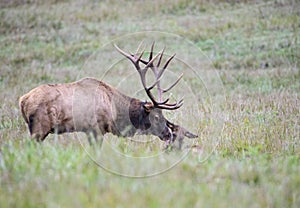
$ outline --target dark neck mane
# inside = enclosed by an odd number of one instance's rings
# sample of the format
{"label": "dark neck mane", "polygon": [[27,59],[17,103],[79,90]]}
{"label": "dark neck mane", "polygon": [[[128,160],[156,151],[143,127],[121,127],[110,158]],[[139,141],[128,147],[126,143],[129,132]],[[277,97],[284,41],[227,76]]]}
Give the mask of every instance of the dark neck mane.
{"label": "dark neck mane", "polygon": [[143,130],[147,129],[147,126],[145,124],[146,117],[147,115],[144,110],[143,107],[143,105],[146,103],[141,101],[137,99],[132,98],[130,102],[129,113],[130,120],[133,126],[137,129]]}

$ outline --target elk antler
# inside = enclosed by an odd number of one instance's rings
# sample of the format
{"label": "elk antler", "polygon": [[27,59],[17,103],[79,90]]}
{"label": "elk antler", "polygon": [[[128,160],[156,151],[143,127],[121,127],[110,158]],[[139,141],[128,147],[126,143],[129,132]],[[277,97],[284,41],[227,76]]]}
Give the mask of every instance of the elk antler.
{"label": "elk antler", "polygon": [[[167,67],[170,62],[175,56],[175,54],[168,59],[162,69],[159,69],[160,64],[162,59],[165,48],[160,52],[153,57],[154,42],[152,45],[149,57],[149,60],[147,61],[141,59],[145,51],[145,49],[144,49],[139,53],[142,44],[141,42],[135,54],[129,54],[120,49],[117,45],[114,44],[114,46],[118,51],[132,62],[137,70],[140,76],[142,84],[148,96],[151,100],[154,106],[154,107],[162,109],[170,110],[174,110],[180,108],[183,104],[183,100],[182,98],[179,102],[173,103],[168,103],[170,99],[171,98],[167,98],[167,99],[163,101],[162,98],[162,94],[169,91],[170,90],[179,82],[183,75],[183,74],[169,87],[165,89],[161,89],[160,82],[160,80]],[[145,75],[150,67],[155,76],[156,81],[149,87],[147,87]],[[156,86],[157,88],[159,97],[159,101],[157,101],[151,92],[151,90]],[[143,68],[140,67],[140,62],[142,62],[146,66]],[[159,57],[159,59],[156,65],[154,65],[154,61]]]}

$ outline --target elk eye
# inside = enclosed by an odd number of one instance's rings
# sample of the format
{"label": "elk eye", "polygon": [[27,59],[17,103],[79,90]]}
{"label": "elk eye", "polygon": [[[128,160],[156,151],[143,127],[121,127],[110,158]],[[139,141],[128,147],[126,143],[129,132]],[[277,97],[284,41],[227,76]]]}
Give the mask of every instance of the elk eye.
{"label": "elk eye", "polygon": [[159,121],[159,115],[155,115],[155,121]]}

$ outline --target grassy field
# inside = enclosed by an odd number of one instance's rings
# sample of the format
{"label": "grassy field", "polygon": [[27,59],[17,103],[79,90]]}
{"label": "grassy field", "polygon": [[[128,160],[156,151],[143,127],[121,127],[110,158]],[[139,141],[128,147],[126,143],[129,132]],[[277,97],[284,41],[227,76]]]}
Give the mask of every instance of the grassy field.
{"label": "grassy field", "polygon": [[[1,0],[0,5],[0,202],[0,207],[191,207],[300,207],[300,12],[299,0],[260,1],[186,0],[157,0],[155,4],[148,1],[111,1],[57,0],[43,1]],[[18,108],[19,97],[40,84],[49,83],[71,82],[86,76],[92,76],[103,80],[129,95],[146,99],[132,66],[117,53],[111,42],[118,43],[123,49],[133,51],[142,39],[148,47],[152,41],[156,41],[158,50],[166,45],[167,55],[176,52],[178,58],[170,66],[170,82],[183,71],[185,80],[172,92],[175,98],[185,95],[185,103],[182,109],[164,113],[167,117],[198,133],[199,139],[186,141],[184,150],[180,151],[163,152],[163,143],[153,137],[142,138],[149,142],[137,141],[133,138],[118,138],[112,135],[106,135],[103,150],[87,146],[85,136],[80,134],[51,135],[41,144],[31,141],[24,121]]]}

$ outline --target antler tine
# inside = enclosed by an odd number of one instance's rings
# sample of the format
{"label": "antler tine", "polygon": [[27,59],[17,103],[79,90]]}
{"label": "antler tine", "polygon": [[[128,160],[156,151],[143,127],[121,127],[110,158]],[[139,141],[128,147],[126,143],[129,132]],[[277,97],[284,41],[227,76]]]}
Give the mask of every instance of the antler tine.
{"label": "antler tine", "polygon": [[153,57],[147,64],[145,67],[146,68],[152,67],[151,66],[153,63],[157,58],[160,54],[159,52],[158,54]]}
{"label": "antler tine", "polygon": [[[159,66],[160,66],[165,49],[165,46],[162,51],[157,54],[153,57],[153,54],[155,42],[152,43],[148,61],[143,60],[142,57],[145,51],[145,49],[142,50],[141,53],[139,52],[144,42],[141,42],[138,47],[135,54],[129,54],[120,49],[115,43],[114,46],[118,51],[132,62],[135,66],[140,76],[142,84],[148,96],[151,100],[156,108],[164,109],[169,110],[174,110],[180,108],[183,104],[183,98],[179,102],[171,103],[167,103],[171,100],[168,98],[162,101],[162,93],[168,92],[170,90],[178,83],[183,76],[183,73],[171,86],[166,89],[160,89],[160,80],[163,74],[171,61],[175,56],[175,54],[170,57],[166,62],[161,70],[159,70]],[[150,67],[155,75],[156,82],[149,87],[147,87],[146,80],[146,73]],[[157,102],[151,91],[156,85],[159,95],[159,101],[161,102]],[[144,65],[145,63],[145,67],[141,69],[139,64],[141,61]],[[159,57],[158,63],[155,65],[152,63]]]}
{"label": "antler tine", "polygon": [[147,65],[148,61],[146,61],[142,59],[140,59],[140,63],[141,62],[146,65]]}
{"label": "antler tine", "polygon": [[154,40],[151,46],[151,49],[149,57],[149,61],[148,59],[149,62],[152,60],[154,47],[155,43],[155,42]]}
{"label": "antler tine", "polygon": [[132,55],[131,55],[127,53],[121,49],[115,44],[113,44],[116,49],[123,55],[129,59],[132,60]]}
{"label": "antler tine", "polygon": [[170,99],[171,98],[167,98],[165,101],[158,103],[161,105],[165,105]]}
{"label": "antler tine", "polygon": [[143,49],[141,53],[137,58],[136,55],[138,55],[138,51],[139,51],[142,44],[142,42],[141,42],[138,48],[137,53],[132,55],[132,54],[127,53],[121,49],[115,44],[114,45],[114,46],[118,51],[132,62],[135,66],[138,71],[141,71],[139,64],[139,60],[140,61],[142,56],[143,56],[145,49]]}
{"label": "antler tine", "polygon": [[163,105],[159,107],[160,109],[171,110],[175,110],[179,108],[183,105],[183,102],[179,103],[175,103],[175,105],[166,105],[168,104],[164,105]]}
{"label": "antler tine", "polygon": [[167,68],[168,65],[173,58],[174,58],[176,54],[173,54],[166,62],[163,68],[163,69]]}
{"label": "antler tine", "polygon": [[138,54],[141,47],[143,43],[143,41],[141,41],[137,49],[135,54]]}
{"label": "antler tine", "polygon": [[167,103],[170,99],[171,98],[167,98],[166,100],[160,103],[158,103],[160,109],[173,110],[175,110],[179,108],[183,105],[183,100],[182,98],[179,102],[173,103]]}
{"label": "antler tine", "polygon": [[147,88],[150,89],[150,90],[154,88],[160,81],[160,79],[158,79],[149,87]]}
{"label": "antler tine", "polygon": [[[169,63],[175,56],[175,53],[173,56],[169,58],[165,65],[159,72],[157,75],[157,79],[160,79],[167,67]],[[159,62],[158,62],[157,67],[157,69],[159,65],[161,60],[162,56],[160,56]],[[163,54],[164,50],[163,48],[161,55],[162,54]]]}
{"label": "antler tine", "polygon": [[182,105],[183,103],[184,98],[183,100],[183,98],[178,102],[170,104],[166,103],[163,105],[171,107],[174,106]]}
{"label": "antler tine", "polygon": [[[137,61],[140,61],[145,51],[145,48],[144,48],[137,59]],[[137,52],[136,55],[138,54]]]}
{"label": "antler tine", "polygon": [[[152,43],[149,57],[148,61],[147,61],[140,59],[141,62],[146,65],[152,60],[154,48],[155,42],[154,40],[153,43]],[[153,67],[153,63],[154,59],[152,62],[148,67]]]}
{"label": "antler tine", "polygon": [[121,49],[115,44],[114,45],[114,46],[118,51],[132,62],[135,66],[140,76],[142,84],[147,93],[151,100],[152,100],[153,96],[152,97],[148,94],[147,90],[145,77],[147,70],[147,68],[146,68],[142,70],[139,65],[139,61],[140,61],[142,56],[144,53],[145,49],[142,51],[140,55],[136,58],[136,56],[138,53],[142,44],[142,41],[139,46],[135,55],[131,55],[127,53]]}
{"label": "antler tine", "polygon": [[166,89],[163,90],[163,93],[167,92],[173,88],[181,79],[183,76],[183,72],[179,77],[171,86]]}
{"label": "antler tine", "polygon": [[164,47],[161,53],[161,55],[157,64],[157,67],[159,67],[164,53],[165,49],[165,47]]}

